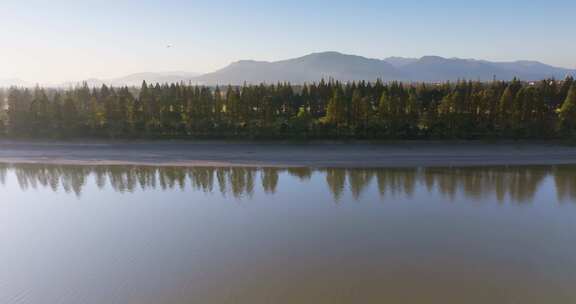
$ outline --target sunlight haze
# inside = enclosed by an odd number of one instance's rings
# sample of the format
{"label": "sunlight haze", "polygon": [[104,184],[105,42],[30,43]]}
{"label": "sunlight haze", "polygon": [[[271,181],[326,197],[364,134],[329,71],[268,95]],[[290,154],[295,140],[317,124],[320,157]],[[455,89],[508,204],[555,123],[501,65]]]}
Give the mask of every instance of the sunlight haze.
{"label": "sunlight haze", "polygon": [[576,20],[573,16],[576,2],[560,0],[535,3],[523,1],[484,1],[472,3],[445,0],[423,3],[419,1],[297,1],[275,2],[253,0],[247,1],[72,1],[23,1],[5,0],[0,6],[1,45],[0,52],[0,79],[15,78],[42,83],[54,83],[92,78],[111,78],[139,72],[185,71],[192,72],[211,72],[239,59],[278,60],[302,56],[312,52],[335,51],[375,58],[392,56],[419,57],[426,55],[494,60],[536,60],[556,66],[575,68],[576,43],[573,37]]}

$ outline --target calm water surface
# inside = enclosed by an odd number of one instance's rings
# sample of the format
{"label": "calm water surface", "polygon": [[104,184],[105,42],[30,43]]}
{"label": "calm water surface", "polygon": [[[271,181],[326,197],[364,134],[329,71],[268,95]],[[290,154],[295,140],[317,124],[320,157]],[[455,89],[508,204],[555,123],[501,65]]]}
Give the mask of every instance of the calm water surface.
{"label": "calm water surface", "polygon": [[360,169],[291,169],[211,168],[92,167],[22,165],[0,167],[0,304],[103,304],[275,303],[576,303],[576,166],[542,167]]}

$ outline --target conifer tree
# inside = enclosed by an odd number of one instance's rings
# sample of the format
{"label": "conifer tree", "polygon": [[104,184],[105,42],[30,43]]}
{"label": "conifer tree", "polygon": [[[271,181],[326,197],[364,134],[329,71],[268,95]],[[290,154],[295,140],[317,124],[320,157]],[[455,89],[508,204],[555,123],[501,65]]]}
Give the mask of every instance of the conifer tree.
{"label": "conifer tree", "polygon": [[359,89],[356,89],[353,93],[351,100],[351,108],[352,106],[351,113],[352,120],[351,122],[352,126],[356,128],[360,127],[365,128],[368,122],[369,108],[368,102],[366,97],[362,96],[362,95]]}
{"label": "conifer tree", "polygon": [[514,98],[513,88],[511,86],[507,86],[499,100],[498,110],[499,114],[498,116],[499,124],[499,128],[506,133],[511,126],[511,121],[513,112],[515,96]]}
{"label": "conifer tree", "polygon": [[565,100],[559,110],[559,114],[561,131],[566,132],[574,132],[576,125],[576,84],[572,84],[572,85],[568,92]]}
{"label": "conifer tree", "polygon": [[334,89],[333,94],[328,103],[326,111],[326,120],[330,123],[334,124],[337,126],[343,125],[346,121],[346,101],[344,97],[341,89]]}
{"label": "conifer tree", "polygon": [[141,88],[114,88],[105,86],[91,89],[85,84],[79,87],[67,89],[38,88],[34,89],[16,88],[0,91],[0,125],[0,132],[12,136],[37,136],[56,137],[62,134],[70,136],[105,136],[110,135],[143,137],[148,136],[189,136],[296,137],[300,136],[333,137],[383,137],[405,139],[410,138],[453,137],[474,138],[500,136],[518,136],[530,138],[551,138],[557,136],[568,136],[576,126],[573,117],[573,78],[562,81],[547,79],[532,84],[517,80],[486,83],[466,81],[440,84],[423,84],[354,82],[342,83],[332,80],[295,86],[288,83],[230,86],[223,93],[219,87],[209,87],[180,84],[150,85],[143,81]]}
{"label": "conifer tree", "polygon": [[379,101],[378,108],[378,115],[380,119],[380,120],[385,121],[390,118],[391,112],[391,106],[390,99],[387,92],[383,91],[381,94]]}
{"label": "conifer tree", "polygon": [[44,90],[37,87],[34,93],[34,98],[31,103],[30,108],[31,129],[32,133],[37,134],[46,134],[46,132],[50,132],[50,119],[51,119],[49,111],[49,101]]}
{"label": "conifer tree", "polygon": [[64,98],[64,101],[62,107],[62,117],[63,131],[66,136],[76,135],[77,131],[78,131],[79,121],[78,119],[79,117],[77,108],[73,98],[68,92]]}

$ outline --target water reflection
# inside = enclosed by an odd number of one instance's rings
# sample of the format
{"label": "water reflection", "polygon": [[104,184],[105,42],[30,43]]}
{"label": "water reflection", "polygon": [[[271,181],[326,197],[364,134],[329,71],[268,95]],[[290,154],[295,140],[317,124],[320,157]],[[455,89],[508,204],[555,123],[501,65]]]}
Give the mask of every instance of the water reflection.
{"label": "water reflection", "polygon": [[0,169],[0,224],[0,304],[13,304],[208,303],[576,303],[573,287],[576,283],[576,203],[557,204],[555,199],[576,202],[576,166],[444,168],[345,169],[277,168],[194,168],[110,166],[3,165]]}
{"label": "water reflection", "polygon": [[145,190],[150,189],[189,189],[206,192],[219,192],[225,196],[229,195],[236,198],[251,197],[258,182],[266,194],[274,194],[285,175],[306,183],[316,174],[322,176],[335,201],[339,202],[347,190],[356,201],[374,182],[382,198],[403,196],[409,199],[419,186],[430,192],[436,192],[453,201],[458,194],[463,194],[467,199],[478,200],[494,197],[499,202],[503,202],[507,199],[515,203],[525,203],[530,202],[543,182],[550,176],[555,186],[558,200],[576,202],[576,166],[545,166],[442,168],[347,169],[337,168],[320,169],[300,168],[248,168],[244,167],[208,168],[198,168],[133,166],[84,166],[28,164],[24,165],[5,165],[0,165],[0,183],[5,184],[7,176],[11,171],[15,176],[22,191],[42,187],[57,191],[63,191],[81,196],[84,187],[93,180],[100,189],[109,188],[119,192],[132,192],[139,189]]}

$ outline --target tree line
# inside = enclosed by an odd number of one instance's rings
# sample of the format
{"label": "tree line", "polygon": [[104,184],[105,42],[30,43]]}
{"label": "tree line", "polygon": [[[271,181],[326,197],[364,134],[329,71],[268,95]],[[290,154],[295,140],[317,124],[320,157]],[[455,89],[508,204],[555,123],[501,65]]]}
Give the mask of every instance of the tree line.
{"label": "tree line", "polygon": [[292,85],[287,83],[216,87],[188,85],[182,83],[149,85],[145,81],[140,88],[110,87],[91,88],[84,84],[70,89],[32,88],[18,88],[0,89],[0,135],[10,137],[59,138],[237,138],[263,139],[268,138],[339,139],[567,139],[576,137],[576,83],[571,76],[563,80],[548,79],[536,82],[523,82],[519,80],[486,82],[464,81],[442,83],[356,82],[323,81],[302,85]]}

